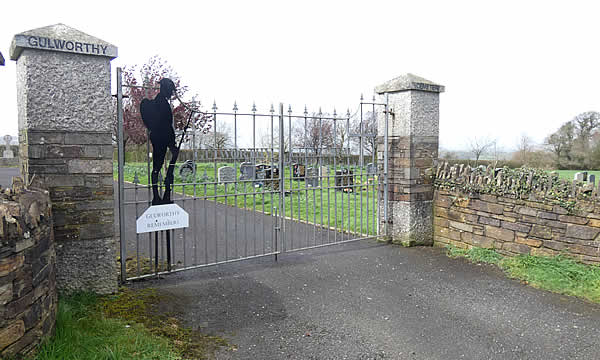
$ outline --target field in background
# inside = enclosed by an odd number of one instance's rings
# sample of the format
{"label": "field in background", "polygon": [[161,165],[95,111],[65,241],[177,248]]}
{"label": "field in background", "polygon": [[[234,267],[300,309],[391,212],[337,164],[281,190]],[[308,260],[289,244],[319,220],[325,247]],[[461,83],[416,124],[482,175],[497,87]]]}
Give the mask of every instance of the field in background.
{"label": "field in background", "polygon": [[559,173],[560,178],[571,181],[574,180],[574,175],[578,172],[580,172],[587,171],[588,175],[594,174],[596,178],[597,182],[600,181],[600,170],[554,170]]}

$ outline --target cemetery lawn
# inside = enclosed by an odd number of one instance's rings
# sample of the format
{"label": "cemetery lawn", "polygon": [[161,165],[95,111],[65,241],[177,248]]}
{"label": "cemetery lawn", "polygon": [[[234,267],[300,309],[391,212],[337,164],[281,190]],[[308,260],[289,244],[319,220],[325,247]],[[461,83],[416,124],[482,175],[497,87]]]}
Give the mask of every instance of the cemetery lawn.
{"label": "cemetery lawn", "polygon": [[572,181],[574,180],[574,175],[578,172],[588,171],[588,176],[592,174],[594,174],[597,180],[600,179],[600,170],[555,170],[559,175],[561,179]]}
{"label": "cemetery lawn", "polygon": [[[334,176],[329,174],[329,183],[324,179],[325,186],[331,189],[322,189],[318,187],[308,187],[304,181],[290,181],[290,170],[288,165],[285,170],[285,184],[286,190],[293,189],[284,199],[285,216],[315,224],[319,224],[329,227],[335,227],[340,231],[348,231],[361,234],[376,235],[377,230],[377,192],[376,179],[368,179],[366,175],[355,175],[355,193],[338,191],[334,190]],[[265,186],[261,187],[254,187],[252,181],[225,185],[216,183],[217,178],[214,163],[197,163],[196,180],[186,178],[186,186],[178,174],[179,164],[177,164],[175,175],[175,184],[183,184],[174,186],[174,192],[218,202],[239,208],[258,211],[268,214],[272,214],[279,203],[279,191]],[[147,191],[145,186],[148,182],[148,174],[147,163],[126,163],[124,169],[124,178],[126,182],[133,183],[136,173],[140,183],[140,191]],[[224,166],[234,166],[228,163],[217,163],[217,168]],[[117,164],[114,162],[114,178],[117,179]],[[125,183],[127,189],[134,189],[135,185]],[[239,179],[240,172],[238,163],[237,178]],[[357,186],[360,180],[362,186]]]}

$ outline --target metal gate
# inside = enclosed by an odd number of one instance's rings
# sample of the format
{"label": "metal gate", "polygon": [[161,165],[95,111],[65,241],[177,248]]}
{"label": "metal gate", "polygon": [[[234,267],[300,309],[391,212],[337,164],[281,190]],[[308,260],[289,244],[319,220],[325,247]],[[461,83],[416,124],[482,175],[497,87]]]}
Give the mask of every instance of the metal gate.
{"label": "metal gate", "polygon": [[[241,111],[235,103],[230,111],[220,111],[215,102],[208,114],[212,120],[209,133],[193,127],[187,131],[178,161],[172,199],[189,213],[189,227],[182,229],[146,234],[136,234],[135,221],[151,204],[151,146],[146,142],[144,157],[125,157],[123,120],[125,108],[134,106],[126,96],[133,89],[147,89],[149,94],[157,89],[122,83],[122,71],[117,68],[117,123],[118,161],[119,231],[121,242],[121,279],[132,280],[166,273],[267,256],[275,256],[285,253],[383,236],[384,232],[378,224],[379,212],[388,208],[379,201],[378,192],[386,193],[387,161],[382,161],[384,168],[377,167],[376,135],[376,106],[384,107],[381,131],[387,134],[387,104],[361,101],[355,114],[345,114],[303,111],[294,114],[290,105],[271,106],[261,113],[254,104],[249,111]],[[387,145],[379,155],[387,159]],[[385,195],[381,201],[388,202]]]}

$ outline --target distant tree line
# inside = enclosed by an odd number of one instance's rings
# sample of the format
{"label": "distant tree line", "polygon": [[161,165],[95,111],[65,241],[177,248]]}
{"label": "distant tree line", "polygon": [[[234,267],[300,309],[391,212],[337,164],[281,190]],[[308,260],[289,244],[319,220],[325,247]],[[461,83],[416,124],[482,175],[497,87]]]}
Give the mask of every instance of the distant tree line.
{"label": "distant tree line", "polygon": [[549,135],[545,140],[545,144],[552,157],[555,167],[559,169],[600,169],[600,112],[588,111],[578,115],[572,120],[565,123],[555,132]]}
{"label": "distant tree line", "polygon": [[440,150],[440,159],[451,162],[468,163],[472,166],[494,164],[499,167],[506,166],[513,168],[524,166],[551,169],[577,169],[585,170],[600,169],[600,113],[595,111],[589,111],[580,114],[564,124],[556,131],[546,137],[543,144],[536,144],[534,140],[526,134],[521,134],[518,138],[512,151],[507,152],[498,147],[496,139],[488,137],[474,136],[468,139],[464,151],[456,151]]}

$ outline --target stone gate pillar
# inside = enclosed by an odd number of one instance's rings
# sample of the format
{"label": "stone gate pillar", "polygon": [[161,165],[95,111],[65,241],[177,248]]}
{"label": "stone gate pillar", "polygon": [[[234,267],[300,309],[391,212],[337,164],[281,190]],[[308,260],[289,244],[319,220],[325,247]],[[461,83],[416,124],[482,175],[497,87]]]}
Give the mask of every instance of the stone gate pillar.
{"label": "stone gate pillar", "polygon": [[[383,217],[384,211],[380,208],[380,228],[385,230],[389,241],[407,246],[433,245],[433,205],[433,188],[429,177],[426,173],[426,169],[431,168],[438,155],[439,133],[439,93],[444,91],[445,87],[411,74],[405,74],[375,88],[379,103],[389,102],[388,125],[388,208],[387,219]],[[384,128],[385,114],[381,113],[378,116],[378,159],[380,168],[383,168],[384,137]],[[383,206],[384,188],[380,192],[380,206]],[[384,112],[384,107],[380,107],[380,112]]]}
{"label": "stone gate pillar", "polygon": [[17,62],[17,92],[21,172],[27,185],[49,189],[52,204],[53,224],[57,258],[57,286],[59,290],[68,292],[80,290],[108,293],[116,291],[118,282],[117,245],[114,228],[113,174],[112,158],[113,150],[111,135],[113,114],[111,108],[110,61],[117,56],[117,48],[113,45],[62,24],[58,24],[24,32],[13,37],[9,57]]}

